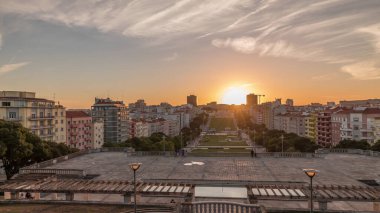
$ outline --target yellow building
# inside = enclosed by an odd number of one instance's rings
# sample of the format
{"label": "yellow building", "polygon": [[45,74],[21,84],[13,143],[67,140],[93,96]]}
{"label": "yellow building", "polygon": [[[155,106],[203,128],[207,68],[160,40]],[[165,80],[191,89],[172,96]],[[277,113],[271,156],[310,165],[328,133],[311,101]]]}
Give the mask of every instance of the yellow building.
{"label": "yellow building", "polygon": [[[0,91],[0,118],[8,121],[12,121],[21,123],[24,127],[28,128],[33,133],[37,135],[42,139],[48,141],[54,141],[55,137],[55,123],[54,125],[55,117],[55,108],[54,101],[40,98],[36,98],[34,92],[6,91]],[[63,130],[66,132],[66,129]]]}
{"label": "yellow building", "polygon": [[316,112],[311,112],[307,117],[305,121],[305,136],[309,138],[313,141],[316,141],[317,137],[317,119],[318,113]]}

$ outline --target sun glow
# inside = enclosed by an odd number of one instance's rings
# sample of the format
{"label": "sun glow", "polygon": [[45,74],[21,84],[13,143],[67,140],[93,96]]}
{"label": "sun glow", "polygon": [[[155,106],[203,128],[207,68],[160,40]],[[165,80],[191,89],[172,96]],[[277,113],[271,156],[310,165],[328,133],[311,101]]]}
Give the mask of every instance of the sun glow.
{"label": "sun glow", "polygon": [[229,87],[223,94],[221,102],[225,104],[233,104],[238,105],[247,103],[246,102],[246,95],[250,93],[249,92],[244,86],[233,87]]}

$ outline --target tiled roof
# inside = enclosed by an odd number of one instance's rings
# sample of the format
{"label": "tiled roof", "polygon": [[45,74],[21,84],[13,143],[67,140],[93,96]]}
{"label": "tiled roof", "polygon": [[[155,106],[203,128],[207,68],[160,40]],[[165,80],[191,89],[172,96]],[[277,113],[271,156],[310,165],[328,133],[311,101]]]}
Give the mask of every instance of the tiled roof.
{"label": "tiled roof", "polygon": [[81,111],[66,111],[66,117],[71,118],[86,117],[92,117],[86,113],[87,112]]}

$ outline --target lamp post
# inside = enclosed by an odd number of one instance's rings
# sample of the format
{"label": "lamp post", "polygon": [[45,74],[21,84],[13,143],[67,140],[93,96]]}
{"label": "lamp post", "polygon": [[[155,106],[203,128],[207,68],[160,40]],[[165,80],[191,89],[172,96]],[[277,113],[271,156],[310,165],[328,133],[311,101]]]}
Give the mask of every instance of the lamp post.
{"label": "lamp post", "polygon": [[284,142],[284,135],[281,135],[281,139],[282,147],[281,155],[283,158],[284,145],[283,140]]}
{"label": "lamp post", "polygon": [[320,171],[313,169],[303,169],[303,170],[305,173],[310,179],[310,213],[313,213],[313,185],[312,187],[313,181],[312,183],[313,177]]}
{"label": "lamp post", "polygon": [[255,140],[257,139],[255,139],[256,131],[254,128],[254,138],[253,136],[254,149],[255,157],[256,155],[256,144]]}
{"label": "lamp post", "polygon": [[132,170],[133,170],[134,178],[134,212],[136,213],[137,211],[137,207],[136,192],[136,172],[140,167],[143,164],[139,163],[133,163],[129,164],[129,165]]}

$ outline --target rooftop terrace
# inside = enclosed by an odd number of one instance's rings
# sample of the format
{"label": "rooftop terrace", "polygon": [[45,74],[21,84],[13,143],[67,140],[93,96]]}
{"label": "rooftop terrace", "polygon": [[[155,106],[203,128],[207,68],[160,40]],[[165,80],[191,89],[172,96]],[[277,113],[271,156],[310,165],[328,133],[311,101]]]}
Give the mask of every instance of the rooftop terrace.
{"label": "rooftop terrace", "polygon": [[[321,158],[259,158],[237,157],[181,157],[146,156],[142,157],[129,156],[122,152],[99,152],[80,156],[45,168],[64,169],[79,169],[83,170],[88,174],[99,174],[95,179],[102,180],[120,180],[132,178],[132,173],[127,164],[134,162],[139,162],[144,163],[137,174],[138,178],[145,180],[157,179],[201,180],[205,181],[209,180],[262,181],[278,181],[301,182],[309,182],[308,178],[303,174],[302,169],[307,168],[317,168],[320,172],[314,180],[316,184],[362,185],[358,180],[380,180],[380,163],[379,158],[352,154],[328,154]],[[205,165],[190,164],[192,165],[184,165],[192,162],[201,162]]]}

